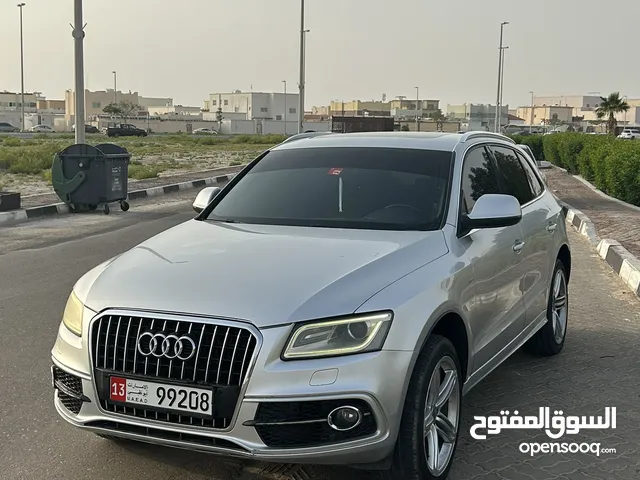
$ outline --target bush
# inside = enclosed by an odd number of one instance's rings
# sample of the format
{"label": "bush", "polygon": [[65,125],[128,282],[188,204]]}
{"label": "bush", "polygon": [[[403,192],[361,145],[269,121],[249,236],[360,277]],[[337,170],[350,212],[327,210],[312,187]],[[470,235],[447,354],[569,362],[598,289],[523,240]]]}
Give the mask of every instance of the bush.
{"label": "bush", "polygon": [[620,140],[610,136],[589,135],[573,133],[559,133],[543,136],[543,147],[545,159],[558,166],[567,169],[570,173],[578,174],[590,181],[599,189],[608,194],[625,202],[640,206],[640,142]]}
{"label": "bush", "polygon": [[544,160],[543,143],[543,135],[517,135],[511,135],[511,137],[516,143],[526,145],[529,147],[538,161]]}

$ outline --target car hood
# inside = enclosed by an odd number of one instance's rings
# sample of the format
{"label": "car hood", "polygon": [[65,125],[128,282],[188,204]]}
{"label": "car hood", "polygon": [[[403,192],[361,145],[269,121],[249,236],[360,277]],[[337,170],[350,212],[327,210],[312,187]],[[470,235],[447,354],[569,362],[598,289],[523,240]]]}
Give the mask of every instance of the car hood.
{"label": "car hood", "polygon": [[98,312],[108,308],[136,309],[212,316],[249,321],[259,327],[352,313],[369,298],[401,277],[447,253],[443,232],[403,232],[276,226],[224,224],[205,221],[191,220],[157,235],[92,271],[84,296],[86,306]]}

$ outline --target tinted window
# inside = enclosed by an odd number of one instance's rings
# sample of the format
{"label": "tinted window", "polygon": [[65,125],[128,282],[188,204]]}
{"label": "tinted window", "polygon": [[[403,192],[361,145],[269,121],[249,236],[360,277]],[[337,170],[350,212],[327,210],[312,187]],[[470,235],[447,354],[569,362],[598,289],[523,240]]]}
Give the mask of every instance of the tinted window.
{"label": "tinted window", "polygon": [[503,193],[512,195],[518,199],[521,206],[534,198],[526,172],[517,157],[515,151],[504,147],[493,146],[491,148],[494,154],[501,178],[504,191]]}
{"label": "tinted window", "polygon": [[300,148],[288,150],[275,150],[268,153],[220,199],[207,218],[211,220],[266,224],[350,228],[417,230],[436,229],[440,227],[445,211],[449,188],[449,174],[452,156],[450,152],[392,148]]}
{"label": "tinted window", "polygon": [[478,198],[485,194],[496,194],[500,193],[495,167],[487,151],[484,147],[475,148],[468,153],[464,161],[462,177],[461,213],[466,214],[470,213]]}
{"label": "tinted window", "polygon": [[530,187],[534,193],[534,197],[541,195],[543,191],[543,187],[535,173],[531,164],[525,157],[518,153],[518,158],[521,162],[526,172]]}

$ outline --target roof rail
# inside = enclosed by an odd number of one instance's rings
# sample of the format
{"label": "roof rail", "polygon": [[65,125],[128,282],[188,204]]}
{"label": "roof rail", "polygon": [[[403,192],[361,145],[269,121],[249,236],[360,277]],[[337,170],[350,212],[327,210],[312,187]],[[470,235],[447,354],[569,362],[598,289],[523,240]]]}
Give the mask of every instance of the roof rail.
{"label": "roof rail", "polygon": [[462,137],[460,141],[462,144],[470,140],[477,138],[490,138],[499,139],[515,144],[517,143],[514,140],[507,136],[500,133],[493,132],[479,131],[474,131],[470,132],[466,132]]}

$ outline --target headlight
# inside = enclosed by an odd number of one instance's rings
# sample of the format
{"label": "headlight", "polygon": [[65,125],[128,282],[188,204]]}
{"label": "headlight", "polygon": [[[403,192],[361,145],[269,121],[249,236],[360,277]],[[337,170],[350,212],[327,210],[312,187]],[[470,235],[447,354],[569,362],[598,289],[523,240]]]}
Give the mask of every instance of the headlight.
{"label": "headlight", "polygon": [[381,349],[391,324],[393,314],[389,312],[378,313],[354,316],[342,319],[321,321],[299,325],[294,331],[283,352],[283,359],[288,360],[304,358],[313,358],[343,355],[376,351]]}
{"label": "headlight", "polygon": [[79,336],[82,336],[82,325],[83,309],[84,307],[74,292],[72,291],[67,301],[63,315],[63,323],[71,332]]}

